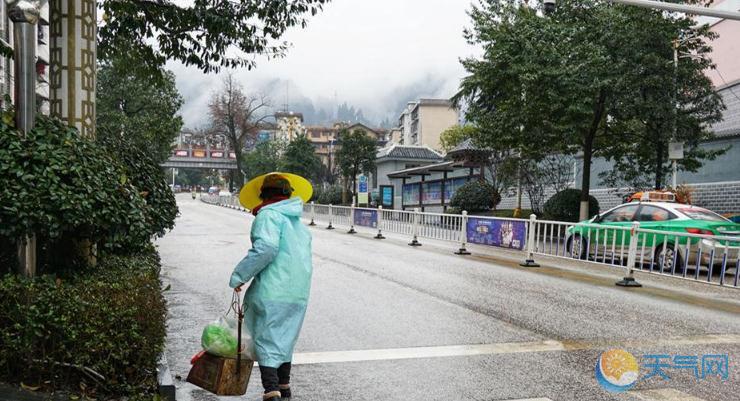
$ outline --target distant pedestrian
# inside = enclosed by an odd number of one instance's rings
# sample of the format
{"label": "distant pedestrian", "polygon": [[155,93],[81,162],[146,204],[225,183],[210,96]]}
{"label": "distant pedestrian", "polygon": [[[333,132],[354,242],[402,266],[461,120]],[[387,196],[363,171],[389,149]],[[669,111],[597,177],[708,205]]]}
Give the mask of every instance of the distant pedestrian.
{"label": "distant pedestrian", "polygon": [[290,377],[292,355],[304,318],[310,289],[312,270],[311,235],[301,220],[304,202],[308,201],[312,194],[311,184],[300,176],[284,173],[271,173],[256,178],[247,183],[240,193],[240,202],[256,216],[252,224],[251,235],[252,246],[247,255],[235,268],[230,280],[230,286],[238,292],[247,281],[252,280],[244,296],[245,314],[245,323],[254,341],[255,352],[261,375],[265,401],[275,401],[291,398]]}

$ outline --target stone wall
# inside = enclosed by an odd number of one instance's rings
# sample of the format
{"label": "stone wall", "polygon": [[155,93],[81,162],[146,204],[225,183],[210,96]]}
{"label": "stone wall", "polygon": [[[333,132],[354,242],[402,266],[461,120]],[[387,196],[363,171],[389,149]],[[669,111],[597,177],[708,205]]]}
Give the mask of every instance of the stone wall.
{"label": "stone wall", "polygon": [[[729,181],[727,182],[720,182],[693,184],[688,184],[696,190],[692,195],[692,204],[703,207],[721,214],[736,214],[740,213],[740,181]],[[599,189],[591,190],[590,193],[599,201],[600,209],[602,212],[623,203],[622,196],[619,194],[626,192],[623,190],[618,190],[614,188],[608,189]],[[498,207],[500,209],[514,209],[516,205],[516,195],[514,194],[502,198],[502,200]],[[522,207],[525,209],[530,209],[530,202],[525,193],[522,198]],[[555,192],[550,189],[544,198],[547,199]]]}

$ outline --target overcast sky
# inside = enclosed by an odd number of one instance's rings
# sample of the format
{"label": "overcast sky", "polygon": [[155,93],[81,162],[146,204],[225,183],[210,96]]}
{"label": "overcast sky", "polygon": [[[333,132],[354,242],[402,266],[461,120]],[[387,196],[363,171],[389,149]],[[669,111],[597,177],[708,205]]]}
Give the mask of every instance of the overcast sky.
{"label": "overcast sky", "polygon": [[[458,58],[472,55],[476,52],[462,37],[463,28],[470,25],[466,11],[470,10],[470,0],[333,0],[325,6],[323,12],[311,18],[306,29],[293,29],[284,38],[293,44],[285,58],[276,60],[260,60],[256,70],[235,70],[236,75],[247,91],[269,91],[273,102],[282,109],[286,98],[286,86],[295,109],[302,99],[309,98],[316,106],[331,107],[334,103],[335,95],[339,103],[346,102],[362,109],[366,117],[378,122],[387,117],[395,118],[400,111],[400,105],[414,97],[437,97],[450,98],[464,73]],[[175,72],[179,89],[185,100],[182,112],[187,127],[193,128],[205,124],[207,100],[221,79],[215,74],[206,75],[197,70],[170,62],[167,67]]]}

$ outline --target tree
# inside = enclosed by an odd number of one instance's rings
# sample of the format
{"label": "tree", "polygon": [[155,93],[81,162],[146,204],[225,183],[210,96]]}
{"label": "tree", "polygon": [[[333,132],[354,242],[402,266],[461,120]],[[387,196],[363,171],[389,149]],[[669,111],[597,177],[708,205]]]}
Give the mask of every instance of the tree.
{"label": "tree", "polygon": [[221,89],[213,95],[209,104],[210,130],[211,135],[221,135],[225,137],[236,156],[237,169],[235,173],[235,184],[239,188],[244,184],[243,153],[245,147],[255,142],[258,129],[268,117],[272,117],[266,113],[270,105],[266,97],[262,95],[245,95],[241,86],[234,78],[230,72],[223,77]]}
{"label": "tree", "polygon": [[113,62],[103,63],[98,67],[96,97],[96,113],[97,135],[101,140],[114,137],[125,137],[129,144],[147,150],[155,162],[162,163],[171,155],[173,141],[183,127],[183,121],[178,112],[184,101],[176,88],[174,74],[169,71],[161,70],[162,80],[150,82],[132,73],[128,67],[119,60]]}
{"label": "tree", "polygon": [[284,151],[285,146],[282,141],[276,140],[274,141],[263,141],[258,143],[253,150],[246,153],[243,157],[243,167],[247,178],[250,180],[260,175],[279,170],[281,155]]}
{"label": "tree", "polygon": [[357,176],[361,173],[368,174],[375,169],[375,162],[377,147],[377,143],[375,139],[368,136],[365,131],[358,129],[351,132],[343,128],[339,133],[338,149],[335,153],[338,167],[342,175],[346,182],[351,182],[351,192],[353,196],[353,205],[357,203],[356,190],[356,182]]}
{"label": "tree", "polygon": [[[493,148],[516,149],[523,159],[541,161],[546,154],[583,154],[583,173],[581,185],[581,216],[587,219],[591,163],[593,157],[602,156],[618,159],[635,152],[624,144],[632,142],[636,121],[649,121],[650,115],[646,109],[633,107],[649,81],[662,75],[648,67],[671,61],[670,45],[673,38],[690,35],[700,38],[706,37],[706,32],[692,28],[687,19],[661,13],[594,1],[572,0],[559,1],[557,10],[546,18],[539,17],[536,10],[520,7],[518,1],[510,0],[503,1],[487,0],[470,12],[474,28],[465,32],[468,42],[483,45],[483,59],[469,58],[462,61],[469,75],[463,79],[458,93],[452,100],[468,103],[468,120],[481,127],[478,141]],[[649,100],[658,107],[673,107],[671,98],[660,97]],[[660,24],[663,30],[645,29],[652,24]],[[645,64],[645,59],[656,59],[652,64]],[[696,82],[687,86],[688,92],[699,93],[690,89]],[[693,97],[694,101],[705,101],[700,97]]]}
{"label": "tree", "polygon": [[445,152],[449,152],[466,140],[475,136],[477,129],[471,125],[456,125],[448,128],[440,134],[440,145]]}
{"label": "tree", "polygon": [[285,172],[299,175],[313,181],[319,181],[322,170],[322,162],[316,154],[314,147],[305,135],[298,135],[288,144],[280,162],[280,170]]}
{"label": "tree", "polygon": [[187,2],[183,3],[164,0],[138,0],[120,1],[104,0],[99,6],[103,11],[103,23],[98,29],[98,52],[101,59],[110,59],[123,54],[137,62],[131,66],[151,76],[159,76],[159,68],[168,60],[173,60],[196,67],[205,72],[216,72],[222,67],[246,67],[251,70],[255,65],[255,56],[282,57],[289,46],[285,41],[278,41],[288,28],[295,26],[307,27],[306,14],[316,15],[328,0],[287,0],[239,1],[220,0]]}

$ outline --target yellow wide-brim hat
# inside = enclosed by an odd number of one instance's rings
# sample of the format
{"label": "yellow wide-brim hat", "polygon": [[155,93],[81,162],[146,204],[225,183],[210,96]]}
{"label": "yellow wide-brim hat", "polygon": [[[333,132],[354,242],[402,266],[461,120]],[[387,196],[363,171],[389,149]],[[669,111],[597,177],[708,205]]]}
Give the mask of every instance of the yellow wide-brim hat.
{"label": "yellow wide-brim hat", "polygon": [[291,197],[300,197],[304,203],[309,201],[313,193],[313,189],[311,183],[301,176],[289,173],[277,172],[272,172],[254,178],[245,184],[240,191],[239,198],[241,205],[250,211],[259,205],[264,201],[260,197],[261,190],[265,179],[269,176],[277,175],[287,180],[293,190]]}

